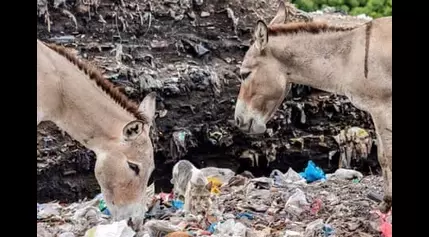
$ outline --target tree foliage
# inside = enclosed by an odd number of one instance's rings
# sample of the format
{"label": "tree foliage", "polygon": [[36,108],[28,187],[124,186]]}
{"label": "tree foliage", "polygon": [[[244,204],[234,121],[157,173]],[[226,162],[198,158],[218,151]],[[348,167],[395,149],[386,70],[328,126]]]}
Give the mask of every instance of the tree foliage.
{"label": "tree foliage", "polygon": [[296,7],[305,11],[315,11],[323,8],[329,6],[345,12],[351,15],[365,14],[374,18],[392,15],[392,0],[292,0]]}

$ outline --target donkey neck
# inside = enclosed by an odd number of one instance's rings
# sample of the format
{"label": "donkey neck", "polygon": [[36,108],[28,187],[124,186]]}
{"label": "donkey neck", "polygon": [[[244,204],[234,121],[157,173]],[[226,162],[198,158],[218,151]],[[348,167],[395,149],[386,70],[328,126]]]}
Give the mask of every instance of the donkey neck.
{"label": "donkey neck", "polygon": [[305,85],[332,93],[344,95],[348,93],[350,81],[354,79],[356,75],[363,75],[364,69],[364,49],[365,39],[359,31],[361,29],[355,29],[350,31],[336,32],[324,32],[317,34],[302,32],[295,34],[283,35],[275,36],[270,39],[269,47],[272,54],[284,67],[287,77],[288,82]]}
{"label": "donkey neck", "polygon": [[90,79],[84,72],[65,58],[51,51],[52,61],[52,73],[59,75],[61,78],[59,85],[61,105],[60,112],[51,119],[61,128],[66,131],[75,139],[90,149],[97,151],[108,145],[112,142],[117,140],[122,133],[123,127],[129,122],[136,118],[123,108]]}

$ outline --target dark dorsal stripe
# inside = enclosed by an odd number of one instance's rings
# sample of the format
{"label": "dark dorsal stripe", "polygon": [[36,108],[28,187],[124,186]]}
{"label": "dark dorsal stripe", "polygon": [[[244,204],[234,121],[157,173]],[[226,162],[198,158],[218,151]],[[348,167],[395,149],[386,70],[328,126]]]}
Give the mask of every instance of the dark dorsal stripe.
{"label": "dark dorsal stripe", "polygon": [[353,27],[346,27],[330,26],[324,22],[291,22],[293,23],[279,24],[275,24],[268,26],[268,31],[269,35],[284,35],[304,32],[314,34],[318,34],[324,32],[338,32],[349,31],[357,28],[359,26]]}
{"label": "dark dorsal stripe", "polygon": [[366,79],[368,75],[368,59],[369,55],[370,39],[372,27],[372,21],[371,21],[366,24],[366,36],[365,41],[366,39],[365,46],[365,56],[364,69],[364,73]]}

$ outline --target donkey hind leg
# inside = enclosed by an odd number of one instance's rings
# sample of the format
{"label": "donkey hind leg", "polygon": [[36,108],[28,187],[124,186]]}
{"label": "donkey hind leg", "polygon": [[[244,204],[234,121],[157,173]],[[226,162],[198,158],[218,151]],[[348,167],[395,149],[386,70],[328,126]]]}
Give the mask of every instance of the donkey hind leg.
{"label": "donkey hind leg", "polygon": [[382,201],[379,206],[379,210],[384,213],[388,212],[392,206],[392,131],[388,128],[388,124],[385,119],[381,119],[381,121],[375,119],[374,122],[376,129],[378,144],[378,160],[382,169],[383,178],[384,184],[383,186],[384,190],[384,197]]}

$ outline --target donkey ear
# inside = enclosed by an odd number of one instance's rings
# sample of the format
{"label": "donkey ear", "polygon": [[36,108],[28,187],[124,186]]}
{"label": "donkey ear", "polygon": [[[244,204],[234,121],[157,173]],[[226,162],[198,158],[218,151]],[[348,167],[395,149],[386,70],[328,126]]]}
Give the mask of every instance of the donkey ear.
{"label": "donkey ear", "polygon": [[134,120],[125,125],[123,129],[123,134],[124,140],[126,140],[127,141],[136,139],[143,131],[143,127],[144,125],[143,121],[139,120]]}
{"label": "donkey ear", "polygon": [[146,95],[142,102],[140,103],[138,111],[145,116],[148,120],[148,123],[151,124],[153,120],[155,114],[156,108],[156,92],[150,92],[150,93]]}
{"label": "donkey ear", "polygon": [[266,24],[261,20],[258,20],[257,24],[254,31],[255,44],[257,48],[261,51],[265,48],[268,42],[268,28]]}
{"label": "donkey ear", "polygon": [[271,21],[269,24],[269,25],[276,24],[282,24],[286,22],[287,14],[286,6],[285,5],[284,0],[280,0],[278,10],[275,16]]}

